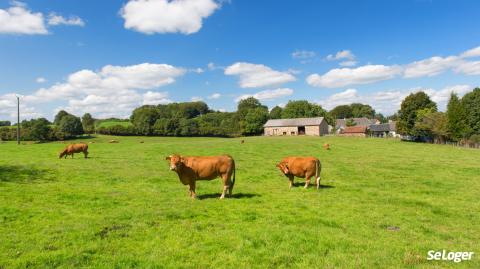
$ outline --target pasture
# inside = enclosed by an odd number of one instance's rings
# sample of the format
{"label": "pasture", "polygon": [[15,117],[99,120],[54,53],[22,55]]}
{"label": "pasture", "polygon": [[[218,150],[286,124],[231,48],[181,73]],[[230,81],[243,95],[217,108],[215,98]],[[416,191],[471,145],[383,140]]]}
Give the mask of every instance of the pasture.
{"label": "pasture", "polygon": [[[91,142],[89,159],[83,159],[82,154],[76,154],[74,159],[58,159],[57,153],[66,145],[58,142],[17,146],[14,142],[0,144],[0,268],[73,268],[82,267],[107,268],[381,268],[480,268],[480,151],[436,145],[411,143],[390,139],[376,139],[329,137],[251,137],[234,139],[201,138],[120,137],[101,136],[80,141]],[[186,186],[181,185],[176,173],[169,171],[165,156],[174,153],[189,155],[214,155],[229,153],[236,161],[236,181],[233,198],[219,200],[222,186],[219,180],[197,182],[197,201],[189,198]],[[289,190],[288,181],[274,165],[286,155],[310,155],[318,157],[322,163],[322,187],[318,192],[314,186],[303,190],[304,179],[296,179],[297,186]],[[473,260],[460,262],[426,260],[428,250],[474,251]],[[330,143],[331,151],[322,148],[323,143]],[[106,143],[111,139],[120,140],[118,144]]]}

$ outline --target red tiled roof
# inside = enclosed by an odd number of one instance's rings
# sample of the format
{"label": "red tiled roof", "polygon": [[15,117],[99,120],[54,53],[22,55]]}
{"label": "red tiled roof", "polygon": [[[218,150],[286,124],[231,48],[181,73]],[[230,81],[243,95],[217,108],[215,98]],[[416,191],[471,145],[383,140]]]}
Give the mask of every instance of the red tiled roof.
{"label": "red tiled roof", "polygon": [[344,133],[366,133],[367,127],[368,126],[352,126],[350,127],[346,127],[343,132]]}

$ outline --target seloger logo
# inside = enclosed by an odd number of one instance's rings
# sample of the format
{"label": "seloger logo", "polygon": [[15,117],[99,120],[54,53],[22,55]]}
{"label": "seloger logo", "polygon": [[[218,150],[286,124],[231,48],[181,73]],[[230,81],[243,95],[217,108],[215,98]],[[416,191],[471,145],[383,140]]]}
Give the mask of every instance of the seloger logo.
{"label": "seloger logo", "polygon": [[452,261],[456,263],[463,262],[461,261],[467,260],[471,260],[474,254],[474,252],[448,252],[445,250],[440,251],[430,250],[427,254],[427,260],[435,260]]}

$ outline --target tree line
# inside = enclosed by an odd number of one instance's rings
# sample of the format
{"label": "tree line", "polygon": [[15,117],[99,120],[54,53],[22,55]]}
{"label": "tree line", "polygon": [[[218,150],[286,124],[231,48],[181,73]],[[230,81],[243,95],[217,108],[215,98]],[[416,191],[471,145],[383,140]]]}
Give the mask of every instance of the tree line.
{"label": "tree line", "polygon": [[[430,141],[440,143],[451,141],[463,143],[478,142],[480,138],[480,88],[476,89],[460,98],[455,94],[451,94],[446,112],[438,112],[436,103],[432,101],[426,93],[422,92],[412,93],[403,100],[400,110],[392,116],[384,117],[381,113],[377,113],[370,105],[358,103],[347,105],[340,105],[328,111],[317,104],[302,100],[291,100],[283,107],[276,106],[270,110],[258,100],[252,97],[239,101],[236,112],[223,112],[211,110],[205,102],[190,102],[140,106],[133,111],[129,119],[95,119],[88,113],[84,114],[81,118],[62,110],[57,113],[52,123],[44,118],[21,121],[21,140],[53,141],[72,138],[84,134],[131,135],[160,136],[206,136],[233,137],[247,135],[258,135],[263,133],[263,126],[267,120],[272,119],[311,117],[324,117],[330,126],[335,126],[335,119],[353,118],[357,117],[375,118],[382,122],[386,122],[390,119],[397,121],[397,132],[413,140]],[[10,127],[10,121],[0,121],[0,138],[4,140],[16,140],[16,129]]]}

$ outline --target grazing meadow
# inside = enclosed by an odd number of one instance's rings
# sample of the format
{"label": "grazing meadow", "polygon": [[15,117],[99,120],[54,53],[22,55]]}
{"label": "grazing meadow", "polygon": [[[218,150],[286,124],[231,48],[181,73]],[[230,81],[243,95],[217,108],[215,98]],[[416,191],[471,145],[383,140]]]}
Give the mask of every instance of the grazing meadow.
{"label": "grazing meadow", "polygon": [[[82,154],[75,154],[74,159],[58,159],[58,152],[66,145],[61,142],[17,145],[13,142],[0,143],[0,268],[257,268],[480,268],[480,151],[441,145],[410,143],[392,139],[329,137],[174,138],[160,137],[125,137],[99,136],[76,141],[89,142],[89,159],[84,159]],[[230,154],[235,158],[237,170],[233,197],[219,200],[222,185],[219,179],[197,182],[197,200],[192,200],[174,172],[169,171],[165,157],[174,153],[189,155],[209,155]],[[297,179],[294,188],[288,189],[288,179],[274,166],[281,158],[288,155],[317,156],[322,162],[322,189],[303,188],[304,179]],[[450,251],[474,251],[473,260],[456,263],[450,261],[427,261],[427,251],[444,249]],[[331,150],[322,149],[323,143],[330,143]],[[112,139],[119,140],[118,144],[107,143]]]}

